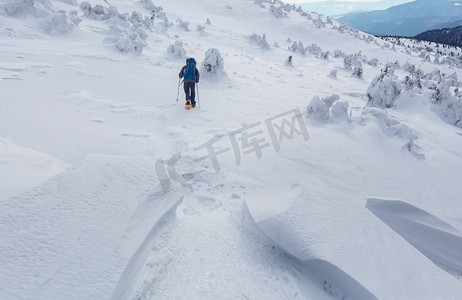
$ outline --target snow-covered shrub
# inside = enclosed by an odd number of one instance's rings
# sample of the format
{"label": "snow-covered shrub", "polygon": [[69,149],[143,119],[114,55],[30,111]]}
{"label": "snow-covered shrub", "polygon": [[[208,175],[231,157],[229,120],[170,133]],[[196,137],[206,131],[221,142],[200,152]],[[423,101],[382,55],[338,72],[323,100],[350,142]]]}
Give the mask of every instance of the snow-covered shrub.
{"label": "snow-covered shrub", "polygon": [[75,10],[71,10],[69,13],[69,18],[77,27],[79,24],[82,20],[82,19],[78,17],[78,12]]}
{"label": "snow-covered shrub", "polygon": [[164,18],[162,24],[165,28],[169,28],[173,26],[173,23],[168,20],[168,17],[164,16],[166,17]]}
{"label": "snow-covered shrub", "polygon": [[[174,26],[168,20],[168,18],[166,14],[161,6],[157,6],[153,4],[152,0],[141,0],[140,2],[143,7],[151,13],[151,17],[147,17],[144,19],[148,18],[152,24],[156,19],[161,20],[163,21],[164,27],[169,27]],[[164,25],[169,25],[167,26]]]}
{"label": "snow-covered shrub", "polygon": [[264,5],[263,0],[255,0],[255,4],[256,4],[262,8],[266,8],[265,3]]}
{"label": "snow-covered shrub", "polygon": [[428,80],[439,81],[441,81],[442,75],[440,70],[439,69],[435,69],[430,73],[425,75],[424,78]]}
{"label": "snow-covered shrub", "polygon": [[206,26],[202,25],[199,24],[196,29],[196,30],[199,34],[203,36],[206,35],[205,28],[205,27]]}
{"label": "snow-covered shrub", "polygon": [[293,52],[303,54],[301,55],[306,55],[306,50],[302,42],[298,42],[294,41],[292,45],[289,48],[289,50]]}
{"label": "snow-covered shrub", "polygon": [[[131,23],[131,25],[135,28],[139,28],[143,27],[150,30],[152,28],[154,21],[155,20],[148,16],[144,16],[140,13],[135,11],[133,11],[131,15],[128,17],[127,21]],[[118,11],[112,12],[110,10],[111,16],[118,16]]]}
{"label": "snow-covered shrub", "polygon": [[108,9],[99,4],[92,7],[90,3],[86,1],[82,1],[80,5],[80,8],[83,13],[85,17],[95,20],[99,20],[100,21],[109,19],[111,16],[111,14]]}
{"label": "snow-covered shrub", "polygon": [[431,88],[433,91],[431,98],[432,102],[435,104],[439,104],[443,102],[443,101],[448,102],[453,102],[452,99],[452,95],[450,89],[450,84],[445,80],[441,80],[435,87]]}
{"label": "snow-covered shrub", "polygon": [[73,6],[77,6],[77,0],[57,0],[60,2]]}
{"label": "snow-covered shrub", "polygon": [[322,52],[322,50],[318,45],[314,44],[313,44],[310,46],[306,47],[306,51],[309,53],[315,55],[313,56],[319,57]]}
{"label": "snow-covered shrub", "polygon": [[416,71],[416,67],[413,63],[412,65],[408,60],[403,66],[403,70],[412,74]]}
{"label": "snow-covered shrub", "polygon": [[419,92],[422,88],[422,85],[420,77],[411,75],[406,75],[402,82],[403,86],[404,86],[405,90],[412,90],[417,89]]}
{"label": "snow-covered shrub", "polygon": [[431,109],[438,114],[444,121],[457,127],[462,128],[462,98],[458,97],[454,97],[450,92],[447,84],[442,83],[438,87],[432,96],[432,100],[434,104]]}
{"label": "snow-covered shrub", "polygon": [[333,105],[331,109],[331,121],[335,123],[342,122],[351,122],[351,120],[350,116],[348,112],[349,102],[345,101],[339,101],[334,104]]}
{"label": "snow-covered shrub", "polygon": [[7,0],[2,4],[0,4],[0,11],[4,11],[8,16],[19,16],[30,15],[41,19],[40,22],[42,28],[49,34],[62,34],[71,31],[77,27],[81,20],[77,15],[76,11],[65,12],[65,11],[53,9],[52,5],[50,0]]}
{"label": "snow-covered shrub", "polygon": [[330,52],[328,51],[324,51],[326,52],[321,52],[318,56],[318,58],[326,60],[330,60],[329,59]]}
{"label": "snow-covered shrub", "polygon": [[146,41],[146,40],[148,36],[148,35],[144,29],[140,27],[138,28],[137,28],[135,32],[136,32],[141,40]]}
{"label": "snow-covered shrub", "polygon": [[181,19],[177,19],[176,22],[178,23],[179,27],[183,29],[183,30],[188,32],[190,31],[189,26],[189,22],[185,21],[184,21]]}
{"label": "snow-covered shrub", "polygon": [[331,107],[334,103],[340,99],[339,95],[335,94],[333,94],[333,95],[322,98],[322,100],[328,108],[332,108]]}
{"label": "snow-covered shrub", "polygon": [[345,57],[343,61],[344,63],[344,69],[348,71],[352,71],[353,69],[351,59],[350,61],[349,57]]}
{"label": "snow-covered shrub", "polygon": [[337,72],[338,74],[337,70],[332,70],[328,76],[329,78],[336,79],[337,77]]}
{"label": "snow-covered shrub", "polygon": [[270,11],[275,17],[280,18],[287,18],[288,16],[287,12],[284,11],[282,7],[278,7],[274,5],[271,5],[270,10]]}
{"label": "snow-covered shrub", "polygon": [[135,11],[130,14],[126,13],[120,14],[115,7],[106,8],[100,5],[92,7],[90,3],[85,1],[80,4],[80,8],[84,16],[91,19],[99,21],[104,21],[109,27],[109,36],[103,40],[104,43],[112,45],[113,47],[121,52],[126,53],[133,52],[137,54],[141,54],[145,46],[148,35],[145,29],[151,30],[154,21],[151,17],[142,15],[141,13]]}
{"label": "snow-covered shrub", "polygon": [[176,59],[185,59],[186,57],[186,51],[183,47],[183,41],[175,41],[175,43],[169,46],[167,50],[167,54],[171,57],[175,58]]}
{"label": "snow-covered shrub", "polygon": [[152,0],[140,0],[141,5],[147,10],[151,12],[152,14],[152,18],[155,19],[153,18],[163,19],[165,16],[165,12],[164,12],[162,7],[161,6],[157,6],[153,4]]}
{"label": "snow-covered shrub", "polygon": [[326,27],[326,26],[322,19],[320,17],[318,18],[313,20],[313,22],[317,28],[320,28],[318,29],[322,28]]}
{"label": "snow-covered shrub", "polygon": [[348,55],[350,56],[346,56],[343,61],[344,63],[344,69],[348,71],[354,70],[353,69],[352,61],[353,57],[354,56]]}
{"label": "snow-covered shrub", "polygon": [[344,66],[345,70],[352,71],[353,69],[353,67],[362,67],[362,64],[360,58],[363,57],[359,54],[355,54],[357,55],[348,55],[344,57]]}
{"label": "snow-covered shrub", "polygon": [[4,3],[0,4],[0,8],[1,8],[5,11],[7,15],[11,16],[15,16],[29,14],[35,17],[40,18],[45,17],[54,12],[51,6],[51,1],[45,0],[40,1],[28,0],[6,0]]}
{"label": "snow-covered shrub", "polygon": [[379,59],[375,58],[372,59],[368,61],[368,65],[373,66],[371,67],[376,67],[378,65],[379,61]]}
{"label": "snow-covered shrub", "polygon": [[307,113],[307,117],[314,120],[324,123],[329,121],[330,117],[330,113],[329,109],[325,103],[325,102],[320,99],[319,96],[315,96],[312,100],[308,106],[306,111]]}
{"label": "snow-covered shrub", "polygon": [[201,74],[203,78],[216,79],[221,79],[226,78],[226,74],[224,70],[224,61],[219,50],[217,49],[210,49],[206,51],[205,56],[200,68]]}
{"label": "snow-covered shrub", "polygon": [[448,76],[444,76],[444,78],[450,86],[458,87],[460,84],[459,80],[458,82],[458,77],[456,72],[455,71],[452,75]]}
{"label": "snow-covered shrub", "polygon": [[338,50],[334,50],[333,54],[335,58],[345,57],[345,53],[340,50],[336,49]]}
{"label": "snow-covered shrub", "polygon": [[353,74],[352,72],[352,77],[358,78],[359,79],[363,79],[363,69],[360,67],[354,67]]}
{"label": "snow-covered shrub", "polygon": [[119,38],[115,44],[116,48],[123,53],[134,52],[138,54],[142,54],[141,53],[146,44],[142,38],[140,37],[138,33],[134,32],[131,33],[126,35]]}
{"label": "snow-covered shrub", "polygon": [[385,68],[372,82],[366,93],[367,95],[368,101],[367,105],[370,106],[384,108],[389,108],[393,106],[395,100],[397,99],[401,92],[401,85],[397,77],[391,69]]}
{"label": "snow-covered shrub", "polygon": [[59,11],[48,16],[45,21],[45,28],[48,33],[65,33],[71,31],[76,28],[81,20],[77,16],[76,12],[72,13],[72,17],[68,16],[66,12],[62,11]]}
{"label": "snow-covered shrub", "polygon": [[268,50],[270,49],[270,47],[266,39],[266,34],[264,34],[261,36],[257,34],[254,33],[248,37],[249,40],[256,45],[258,45],[261,49]]}

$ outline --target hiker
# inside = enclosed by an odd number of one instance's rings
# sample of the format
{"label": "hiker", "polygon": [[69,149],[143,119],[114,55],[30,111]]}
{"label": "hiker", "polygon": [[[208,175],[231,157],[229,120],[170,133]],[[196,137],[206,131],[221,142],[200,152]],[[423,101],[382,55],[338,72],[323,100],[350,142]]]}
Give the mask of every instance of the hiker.
{"label": "hiker", "polygon": [[186,96],[186,105],[192,105],[192,107],[196,107],[195,96],[195,84],[199,82],[199,72],[196,67],[196,62],[194,58],[188,58],[186,61],[186,65],[182,68],[179,74],[179,78],[184,78],[184,89]]}

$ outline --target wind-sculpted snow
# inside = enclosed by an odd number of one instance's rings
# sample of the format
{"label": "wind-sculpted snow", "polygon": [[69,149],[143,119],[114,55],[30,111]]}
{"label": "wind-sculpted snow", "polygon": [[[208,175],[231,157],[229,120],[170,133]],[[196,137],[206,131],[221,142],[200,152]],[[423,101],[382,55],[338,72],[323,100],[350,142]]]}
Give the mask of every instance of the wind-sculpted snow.
{"label": "wind-sculpted snow", "polygon": [[[462,291],[462,287],[457,280],[440,269],[413,248],[411,244],[424,247],[432,258],[445,265],[456,266],[461,262],[458,253],[460,238],[454,237],[452,241],[444,240],[444,234],[433,243],[443,242],[452,246],[451,254],[444,255],[445,245],[441,249],[439,255],[430,249],[434,248],[422,239],[412,239],[412,233],[405,235],[414,242],[408,244],[376,219],[356,199],[347,199],[340,193],[314,180],[294,198],[287,198],[287,194],[279,194],[281,201],[294,201],[291,207],[277,214],[262,213],[257,207],[256,201],[269,201],[264,198],[248,200],[249,212],[261,230],[280,247],[308,266],[317,265],[319,280],[331,286],[336,298],[369,299],[433,299],[437,298],[456,299]],[[400,223],[401,225],[397,230],[413,230]],[[442,285],[447,285],[447,289],[440,291]],[[431,236],[425,239],[432,240]]]}
{"label": "wind-sculpted snow", "polygon": [[[425,147],[416,131],[389,116],[384,109],[366,108],[360,120],[352,118],[349,123],[310,123],[310,138],[306,152],[302,155],[291,149],[285,151],[284,160],[279,162],[292,170],[299,184],[290,186],[280,177],[276,188],[270,188],[263,193],[249,195],[245,201],[250,215],[260,229],[280,247],[303,262],[317,261],[320,269],[318,282],[327,282],[338,297],[392,299],[432,299],[437,298],[456,299],[462,291],[462,287],[458,281],[421,254],[434,248],[421,238],[416,244],[405,241],[396,233],[409,235],[402,226],[392,230],[369,212],[365,205],[366,195],[375,194],[379,190],[387,194],[408,195],[414,203],[420,202],[428,190],[434,188],[443,193],[447,186],[442,177],[422,192],[422,183],[435,178],[424,171],[425,165],[416,166],[416,162],[425,160]],[[438,250],[431,252],[431,259],[446,267],[452,261],[456,262],[451,271],[458,270],[458,238],[442,241],[444,234],[434,233],[443,246]],[[456,169],[444,168],[448,172],[457,178]],[[447,249],[453,254],[444,257],[442,249]],[[266,183],[271,180],[269,175],[260,179]],[[357,287],[350,289],[352,283],[346,284],[351,278]],[[447,288],[442,295],[440,287],[447,284]],[[323,155],[316,154],[318,149],[323,149]],[[415,194],[419,189],[421,196]],[[335,146],[329,142],[335,140]],[[327,266],[333,266],[327,272]],[[400,155],[404,152],[411,155]],[[415,172],[415,167],[421,171]],[[281,188],[285,183],[287,188]]]}
{"label": "wind-sculpted snow", "polygon": [[2,192],[0,196],[0,202],[8,198],[18,194],[57,175],[65,170],[69,165],[51,156],[17,146],[7,139],[0,138],[0,178],[3,178],[0,182],[0,189]]}
{"label": "wind-sculpted snow", "polygon": [[167,211],[179,203],[182,196],[174,193],[167,196],[157,196],[152,166],[143,158],[116,156],[91,155],[77,165],[53,179],[26,192],[19,198],[11,198],[1,202],[0,219],[1,230],[0,239],[0,263],[3,267],[0,277],[0,293],[4,299],[37,299],[82,298],[107,299],[130,259],[151,229]]}
{"label": "wind-sculpted snow", "polygon": [[450,225],[436,217],[416,207],[402,201],[377,199],[368,199],[366,207],[391,228],[406,239],[410,243],[444,270],[458,277],[462,277],[462,233]]}

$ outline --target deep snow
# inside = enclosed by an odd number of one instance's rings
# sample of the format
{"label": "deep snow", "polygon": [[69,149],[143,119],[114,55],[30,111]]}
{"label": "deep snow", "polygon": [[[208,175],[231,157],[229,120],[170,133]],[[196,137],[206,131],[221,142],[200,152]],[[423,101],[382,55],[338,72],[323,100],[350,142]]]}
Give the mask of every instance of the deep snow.
{"label": "deep snow", "polygon": [[[379,40],[317,15],[302,12],[276,2],[241,0],[231,1],[109,1],[113,8],[100,1],[88,1],[92,9],[78,1],[34,1],[0,1],[0,87],[1,91],[0,134],[0,290],[1,299],[335,299],[459,299],[462,294],[461,273],[462,212],[459,204],[462,134],[457,118],[461,116],[458,82],[449,75],[462,73],[445,52],[435,65],[436,46],[424,44],[414,48]],[[208,51],[221,59],[206,58],[207,63],[217,62],[217,73],[203,75],[198,87],[201,109],[184,111],[182,90],[177,103],[178,73],[186,57],[193,56],[202,64]],[[402,83],[412,64],[423,72],[422,89]],[[208,156],[207,146],[222,152],[213,163]],[[378,78],[387,63],[393,63],[394,72]],[[401,90],[399,94],[382,92],[392,85]],[[353,75],[354,68],[362,70],[362,78]],[[446,77],[431,73],[438,68]],[[284,64],[292,54],[292,66]]]}

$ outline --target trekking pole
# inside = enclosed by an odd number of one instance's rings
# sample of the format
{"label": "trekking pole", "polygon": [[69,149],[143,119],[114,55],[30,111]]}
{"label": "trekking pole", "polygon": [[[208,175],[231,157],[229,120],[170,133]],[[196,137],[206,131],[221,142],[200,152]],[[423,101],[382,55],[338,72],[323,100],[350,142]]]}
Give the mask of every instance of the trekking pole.
{"label": "trekking pole", "polygon": [[197,89],[198,103],[198,108],[200,108],[200,102],[199,89],[199,85],[197,82]]}
{"label": "trekking pole", "polygon": [[181,82],[180,84],[181,78],[179,78],[178,88],[176,101],[178,102],[179,94],[180,86]]}

